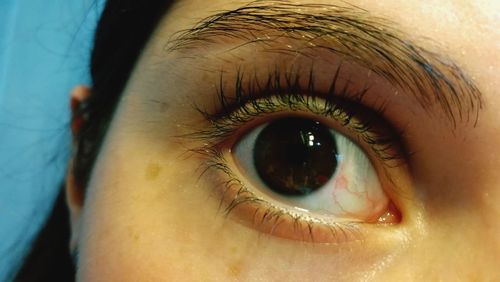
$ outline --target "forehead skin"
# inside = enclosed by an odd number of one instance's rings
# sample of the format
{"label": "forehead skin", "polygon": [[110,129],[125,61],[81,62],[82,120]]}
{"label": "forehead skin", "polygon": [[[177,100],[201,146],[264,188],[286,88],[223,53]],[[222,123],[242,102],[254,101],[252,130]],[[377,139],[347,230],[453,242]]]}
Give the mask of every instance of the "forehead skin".
{"label": "forehead skin", "polygon": [[[177,32],[193,27],[199,20],[222,10],[229,10],[245,5],[248,1],[204,0],[184,0],[178,2],[160,23],[142,56],[125,91],[90,183],[85,204],[79,241],[80,254],[78,278],[82,281],[178,281],[223,280],[329,281],[336,280],[359,281],[460,280],[471,281],[499,279],[496,263],[500,260],[500,181],[498,152],[500,147],[500,2],[495,0],[459,1],[446,0],[434,1],[294,1],[300,3],[351,5],[364,9],[371,15],[389,20],[413,42],[429,50],[452,59],[471,79],[482,94],[483,104],[477,125],[445,135],[439,126],[426,127],[434,121],[428,117],[409,125],[409,134],[418,150],[411,168],[413,200],[402,200],[403,212],[420,215],[389,231],[377,231],[377,238],[368,238],[366,243],[316,247],[260,235],[255,231],[216,214],[218,201],[203,191],[207,183],[193,180],[193,172],[198,165],[197,160],[183,157],[185,146],[169,140],[189,118],[195,120],[191,101],[179,94],[189,87],[189,66],[178,66],[167,57],[165,49],[169,40]],[[149,100],[162,95],[168,109],[157,115],[144,105]],[[176,85],[165,85],[174,81]]]}

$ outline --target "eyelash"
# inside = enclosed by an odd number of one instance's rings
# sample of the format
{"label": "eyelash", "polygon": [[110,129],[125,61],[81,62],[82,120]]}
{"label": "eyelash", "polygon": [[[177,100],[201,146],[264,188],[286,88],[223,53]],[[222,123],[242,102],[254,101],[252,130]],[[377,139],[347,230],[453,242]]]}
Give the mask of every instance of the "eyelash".
{"label": "eyelash", "polygon": [[[259,226],[272,221],[277,225],[285,216],[294,221],[293,225],[306,231],[310,239],[314,240],[313,229],[320,226],[328,229],[337,242],[348,239],[348,234],[358,234],[357,224],[352,222],[331,222],[290,212],[256,196],[238,177],[229,166],[224,154],[223,143],[240,131],[242,127],[261,117],[278,113],[297,112],[312,114],[334,120],[365,143],[385,167],[395,167],[405,163],[406,155],[400,138],[405,135],[403,131],[397,131],[383,118],[385,111],[384,103],[374,109],[364,106],[364,98],[370,89],[366,88],[359,92],[353,93],[349,88],[349,81],[342,89],[338,89],[339,68],[335,74],[327,93],[318,93],[315,87],[313,69],[308,74],[306,88],[300,85],[301,78],[298,74],[284,75],[277,70],[269,74],[263,87],[257,81],[256,77],[245,82],[243,72],[238,70],[231,95],[226,93],[224,85],[224,76],[221,72],[217,91],[219,111],[212,113],[199,107],[195,107],[211,125],[207,129],[190,133],[188,137],[201,141],[204,145],[192,150],[206,158],[202,175],[213,169],[226,175],[221,180],[221,195],[220,208],[227,202],[224,212],[227,216],[237,207],[246,203],[257,205],[252,221]],[[260,209],[260,220],[256,217]],[[232,192],[230,201],[226,200]],[[339,238],[340,233],[346,238]]]}
{"label": "eyelash", "polygon": [[339,67],[331,82],[328,92],[324,94],[318,93],[315,87],[313,70],[310,71],[307,83],[307,89],[303,90],[300,84],[301,77],[297,73],[290,80],[291,75],[285,77],[285,86],[281,82],[283,75],[277,70],[268,75],[266,85],[262,88],[255,77],[250,87],[245,88],[243,73],[238,70],[233,95],[229,95],[225,92],[223,73],[220,75],[218,91],[218,112],[211,113],[199,107],[194,107],[210,124],[210,128],[189,135],[194,138],[206,141],[211,144],[217,143],[238,131],[241,127],[257,117],[280,112],[297,111],[308,113],[335,120],[355,134],[370,147],[374,154],[388,167],[396,167],[403,163],[408,156],[402,148],[401,137],[405,135],[403,130],[398,131],[383,118],[385,114],[385,103],[381,103],[380,107],[372,108],[364,106],[364,99],[370,88],[365,88],[361,91],[353,93],[348,89],[349,81],[341,90],[337,89],[338,79],[340,71]]}

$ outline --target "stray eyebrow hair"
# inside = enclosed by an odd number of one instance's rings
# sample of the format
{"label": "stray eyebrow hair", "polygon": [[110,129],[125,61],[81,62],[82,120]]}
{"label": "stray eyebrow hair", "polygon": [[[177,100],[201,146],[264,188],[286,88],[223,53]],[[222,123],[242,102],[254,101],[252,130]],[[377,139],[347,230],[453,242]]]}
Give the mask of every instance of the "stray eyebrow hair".
{"label": "stray eyebrow hair", "polygon": [[268,49],[273,41],[283,39],[302,42],[302,49],[298,50],[287,48],[269,50],[281,53],[306,54],[308,50],[322,49],[344,57],[371,70],[396,86],[406,90],[414,96],[422,107],[429,113],[430,105],[438,104],[455,129],[457,121],[477,123],[479,112],[483,106],[481,93],[469,77],[450,59],[419,46],[410,41],[404,33],[394,28],[395,24],[383,18],[371,16],[366,10],[355,6],[343,6],[319,4],[294,4],[287,1],[262,1],[258,0],[233,10],[219,12],[202,20],[192,28],[178,32],[169,42],[166,48],[168,52],[204,48],[212,44],[222,43],[226,40],[240,40],[244,42],[236,48],[250,44],[264,44]]}

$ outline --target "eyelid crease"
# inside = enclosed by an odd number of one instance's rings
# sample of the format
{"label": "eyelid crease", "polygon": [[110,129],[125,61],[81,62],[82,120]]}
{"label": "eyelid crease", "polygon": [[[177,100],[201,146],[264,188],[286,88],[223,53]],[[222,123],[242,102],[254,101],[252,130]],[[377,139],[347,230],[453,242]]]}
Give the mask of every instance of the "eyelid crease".
{"label": "eyelid crease", "polygon": [[[407,90],[414,96],[425,111],[429,112],[434,103],[438,104],[454,129],[459,121],[477,123],[479,112],[483,106],[481,94],[470,78],[451,60],[414,44],[401,32],[392,28],[393,24],[387,20],[369,15],[368,11],[352,6],[346,7],[322,4],[293,4],[286,1],[253,1],[248,4],[230,11],[224,11],[205,18],[192,28],[178,32],[167,44],[166,52],[178,51],[187,52],[194,49],[205,48],[213,44],[222,43],[226,40],[243,41],[237,48],[251,44],[262,44],[267,51],[297,56],[297,54],[314,56],[315,50],[321,49],[343,56],[366,68],[370,69],[396,86]],[[282,48],[272,49],[270,43],[284,39],[302,44],[300,48]]]}

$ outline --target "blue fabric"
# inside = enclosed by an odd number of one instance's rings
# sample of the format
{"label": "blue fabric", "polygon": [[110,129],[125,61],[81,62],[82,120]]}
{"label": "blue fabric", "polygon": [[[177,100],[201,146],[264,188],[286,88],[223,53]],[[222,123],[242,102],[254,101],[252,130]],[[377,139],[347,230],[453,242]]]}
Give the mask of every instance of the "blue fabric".
{"label": "blue fabric", "polygon": [[64,176],[70,145],[70,136],[68,128],[69,116],[69,93],[74,84],[89,84],[88,59],[93,31],[102,7],[102,1],[90,0],[69,1],[65,0],[46,1],[42,0],[0,0],[0,259],[0,281],[5,281],[13,272],[29,248],[34,236],[47,216]]}

